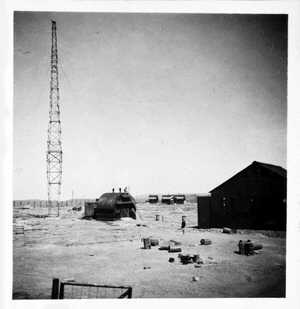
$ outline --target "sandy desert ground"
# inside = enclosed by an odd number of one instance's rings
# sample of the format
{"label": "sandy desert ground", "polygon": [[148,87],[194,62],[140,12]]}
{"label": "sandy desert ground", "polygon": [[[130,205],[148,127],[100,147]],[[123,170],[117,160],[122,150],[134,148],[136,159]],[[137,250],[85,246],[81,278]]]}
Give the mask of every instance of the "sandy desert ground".
{"label": "sandy desert ground", "polygon": [[[235,234],[223,234],[220,229],[202,230],[196,229],[197,219],[197,204],[187,203],[183,205],[169,205],[137,203],[139,217],[137,221],[127,218],[118,221],[106,222],[82,219],[83,212],[75,212],[65,208],[60,218],[39,218],[31,215],[37,213],[37,209],[14,210],[13,273],[13,299],[47,299],[51,297],[52,278],[74,280],[78,282],[133,286],[133,298],[216,297],[285,297],[285,233],[240,230]],[[180,241],[183,254],[199,254],[204,263],[197,267],[193,264],[184,265],[179,262],[178,253],[169,253],[153,247],[149,250],[142,249],[144,236],[159,239],[161,246],[171,240]],[[253,256],[242,256],[235,253],[239,239],[253,241],[263,245],[263,249]],[[180,228],[182,215],[187,216],[187,228],[184,236]],[[209,238],[213,243],[208,246],[200,246],[201,238]],[[168,261],[170,257],[176,258],[174,264]],[[160,214],[160,221],[155,220],[157,214]]]}

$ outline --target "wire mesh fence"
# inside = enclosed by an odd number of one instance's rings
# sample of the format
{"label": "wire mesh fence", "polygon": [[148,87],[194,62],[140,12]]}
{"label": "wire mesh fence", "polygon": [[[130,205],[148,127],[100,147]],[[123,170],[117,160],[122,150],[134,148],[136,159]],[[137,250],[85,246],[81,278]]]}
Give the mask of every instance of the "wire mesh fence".
{"label": "wire mesh fence", "polygon": [[101,299],[108,298],[112,299],[117,298],[132,298],[132,287],[126,286],[121,286],[103,285],[83,283],[64,281],[60,281],[59,279],[55,278],[52,285],[52,299],[88,299],[92,298],[94,299],[98,298]]}

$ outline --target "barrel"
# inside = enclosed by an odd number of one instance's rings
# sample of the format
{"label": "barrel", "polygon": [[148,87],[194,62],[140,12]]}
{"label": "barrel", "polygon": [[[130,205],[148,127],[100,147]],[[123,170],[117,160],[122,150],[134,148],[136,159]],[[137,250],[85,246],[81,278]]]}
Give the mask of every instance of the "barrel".
{"label": "barrel", "polygon": [[193,256],[187,255],[181,255],[180,258],[182,264],[186,264],[193,263]]}
{"label": "barrel", "polygon": [[151,249],[151,242],[150,238],[144,238],[143,241],[144,245],[144,249]]}
{"label": "barrel", "polygon": [[168,251],[170,253],[175,253],[183,251],[180,249],[182,248],[177,248],[175,247],[171,248],[171,246]]}
{"label": "barrel", "polygon": [[253,244],[253,250],[259,250],[263,248],[263,245],[259,244]]}
{"label": "barrel", "polygon": [[160,245],[159,250],[169,250],[170,248],[170,246],[161,246]]}
{"label": "barrel", "polygon": [[223,229],[223,233],[229,234],[233,233],[232,232],[231,228],[225,227]]}
{"label": "barrel", "polygon": [[156,215],[156,216],[155,220],[158,221],[160,220],[160,215]]}
{"label": "barrel", "polygon": [[248,255],[253,255],[254,253],[254,249],[253,249],[254,247],[253,242],[252,244],[251,240],[249,240],[245,242],[244,246],[245,250],[245,254]]}
{"label": "barrel", "polygon": [[200,256],[196,254],[196,256],[195,254],[192,258],[194,263],[198,263],[200,260]]}
{"label": "barrel", "polygon": [[201,245],[209,245],[213,242],[209,239],[201,239],[200,242]]}
{"label": "barrel", "polygon": [[159,244],[159,240],[157,239],[150,239],[151,246],[158,246]]}

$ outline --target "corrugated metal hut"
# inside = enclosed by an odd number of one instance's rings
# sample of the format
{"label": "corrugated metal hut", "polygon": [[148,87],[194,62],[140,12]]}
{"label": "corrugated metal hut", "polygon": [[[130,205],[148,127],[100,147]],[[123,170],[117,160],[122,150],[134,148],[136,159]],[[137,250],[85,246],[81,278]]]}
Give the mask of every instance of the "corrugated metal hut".
{"label": "corrugated metal hut", "polygon": [[181,194],[178,194],[174,196],[174,203],[179,204],[184,204],[186,197],[185,199],[185,195]]}
{"label": "corrugated metal hut", "polygon": [[149,203],[158,203],[159,200],[158,195],[149,195],[148,200]]}
{"label": "corrugated metal hut", "polygon": [[217,187],[210,191],[212,197],[198,197],[198,224],[199,228],[217,227],[229,227],[233,228],[282,230],[286,230],[286,205],[287,183],[287,174],[286,170],[279,166],[254,161],[253,163]]}
{"label": "corrugated metal hut", "polygon": [[104,193],[99,199],[96,203],[97,204],[94,210],[94,218],[100,220],[115,220],[119,219],[123,217],[130,217],[136,220],[136,203],[134,198],[128,193],[116,193]]}
{"label": "corrugated metal hut", "polygon": [[173,204],[174,202],[174,196],[172,195],[162,195],[161,199],[161,203],[168,204]]}

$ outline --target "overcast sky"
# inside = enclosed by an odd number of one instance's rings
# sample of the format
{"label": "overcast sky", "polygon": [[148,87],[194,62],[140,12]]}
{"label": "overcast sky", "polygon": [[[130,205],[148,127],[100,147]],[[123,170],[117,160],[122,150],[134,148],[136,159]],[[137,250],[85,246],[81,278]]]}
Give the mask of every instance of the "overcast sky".
{"label": "overcast sky", "polygon": [[63,157],[63,172],[62,199],[70,199],[73,189],[75,197],[95,198],[114,187],[129,186],[133,194],[187,192],[207,192],[255,160],[286,167],[287,89],[286,85],[287,45],[287,18],[282,15],[217,15],[185,14],[31,13],[16,12],[14,21],[14,199],[36,198],[47,199],[46,149],[49,103],[51,28],[51,19],[56,20],[57,26]]}

